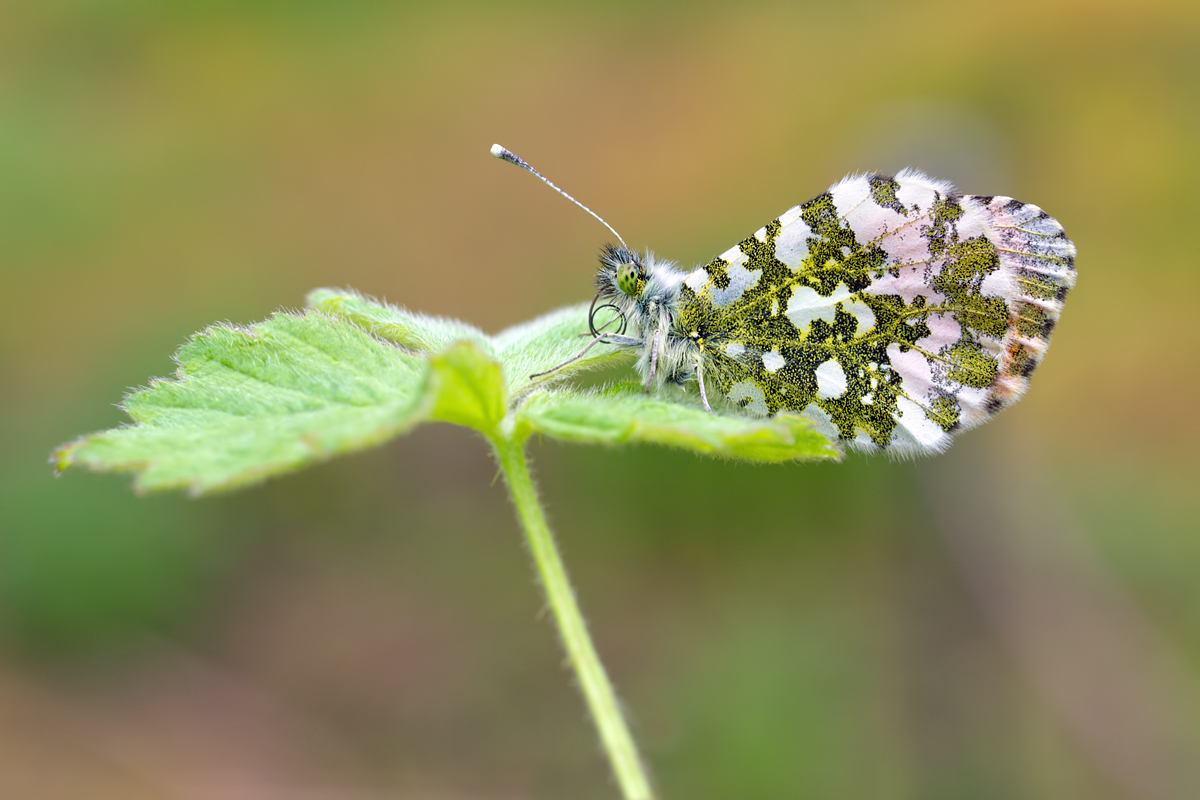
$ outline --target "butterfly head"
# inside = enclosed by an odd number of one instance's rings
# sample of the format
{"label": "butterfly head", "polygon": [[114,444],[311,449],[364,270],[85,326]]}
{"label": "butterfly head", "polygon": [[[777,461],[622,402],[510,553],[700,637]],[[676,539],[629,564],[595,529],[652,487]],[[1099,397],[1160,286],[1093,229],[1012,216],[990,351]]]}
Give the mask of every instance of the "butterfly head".
{"label": "butterfly head", "polygon": [[644,260],[624,247],[609,244],[605,246],[600,255],[601,268],[597,276],[597,284],[603,294],[617,295],[622,294],[632,298],[638,297],[645,287],[649,276]]}

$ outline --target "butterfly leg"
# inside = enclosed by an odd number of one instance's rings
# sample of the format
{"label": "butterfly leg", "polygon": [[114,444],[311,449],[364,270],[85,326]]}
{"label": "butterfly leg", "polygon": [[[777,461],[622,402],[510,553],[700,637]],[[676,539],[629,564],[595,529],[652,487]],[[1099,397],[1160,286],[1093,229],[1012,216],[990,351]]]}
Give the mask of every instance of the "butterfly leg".
{"label": "butterfly leg", "polygon": [[657,328],[654,333],[651,348],[649,367],[649,372],[645,388],[646,393],[649,394],[654,384],[656,374],[661,328]]}
{"label": "butterfly leg", "polygon": [[609,344],[615,344],[619,346],[637,346],[643,344],[642,340],[615,334],[603,334],[596,337],[577,354],[546,371],[530,375],[529,379],[536,379],[551,374],[580,359],[594,346],[602,342]]}
{"label": "butterfly leg", "polygon": [[696,361],[696,375],[699,386],[700,393],[704,408],[710,413],[714,413],[709,403],[706,392],[703,376],[701,361]]}

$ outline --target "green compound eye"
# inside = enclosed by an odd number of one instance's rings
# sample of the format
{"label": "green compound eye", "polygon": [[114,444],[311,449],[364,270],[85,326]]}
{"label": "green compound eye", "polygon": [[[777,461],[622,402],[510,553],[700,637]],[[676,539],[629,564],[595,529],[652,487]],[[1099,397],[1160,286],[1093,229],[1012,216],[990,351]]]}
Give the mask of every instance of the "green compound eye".
{"label": "green compound eye", "polygon": [[630,296],[637,296],[642,288],[644,283],[644,279],[638,266],[634,264],[624,264],[618,268],[616,276],[617,285],[622,292]]}

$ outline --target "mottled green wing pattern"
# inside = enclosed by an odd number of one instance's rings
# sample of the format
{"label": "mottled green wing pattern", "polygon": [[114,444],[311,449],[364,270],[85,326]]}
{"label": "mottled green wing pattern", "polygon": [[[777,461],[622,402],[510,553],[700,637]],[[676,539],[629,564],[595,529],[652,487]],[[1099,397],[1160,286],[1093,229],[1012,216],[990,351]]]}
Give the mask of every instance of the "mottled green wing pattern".
{"label": "mottled green wing pattern", "polygon": [[850,177],[816,198],[789,211],[684,280],[673,333],[694,339],[701,347],[706,385],[749,414],[769,415],[785,409],[804,411],[826,435],[860,449],[915,454],[944,450],[954,432],[976,425],[1019,398],[1044,354],[1065,295],[1075,282],[1074,247],[1059,224],[1037,207],[1005,197],[958,196],[950,185],[909,170],[894,177],[875,175]]}

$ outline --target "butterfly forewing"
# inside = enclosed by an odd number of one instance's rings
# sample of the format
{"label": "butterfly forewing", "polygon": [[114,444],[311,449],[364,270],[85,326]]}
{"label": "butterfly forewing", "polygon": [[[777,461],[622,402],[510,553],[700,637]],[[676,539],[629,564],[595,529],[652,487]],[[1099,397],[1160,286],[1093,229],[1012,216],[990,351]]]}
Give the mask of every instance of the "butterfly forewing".
{"label": "butterfly forewing", "polygon": [[677,334],[695,339],[704,353],[705,380],[738,407],[759,415],[794,409],[813,417],[824,432],[864,448],[913,453],[943,450],[954,430],[975,425],[1019,397],[1045,349],[1066,292],[1074,284],[1074,248],[1058,223],[1036,207],[1009,199],[956,196],[951,186],[913,171],[893,176],[870,175],[849,178],[805,204],[793,208],[733,248],[684,278],[675,326]]}

